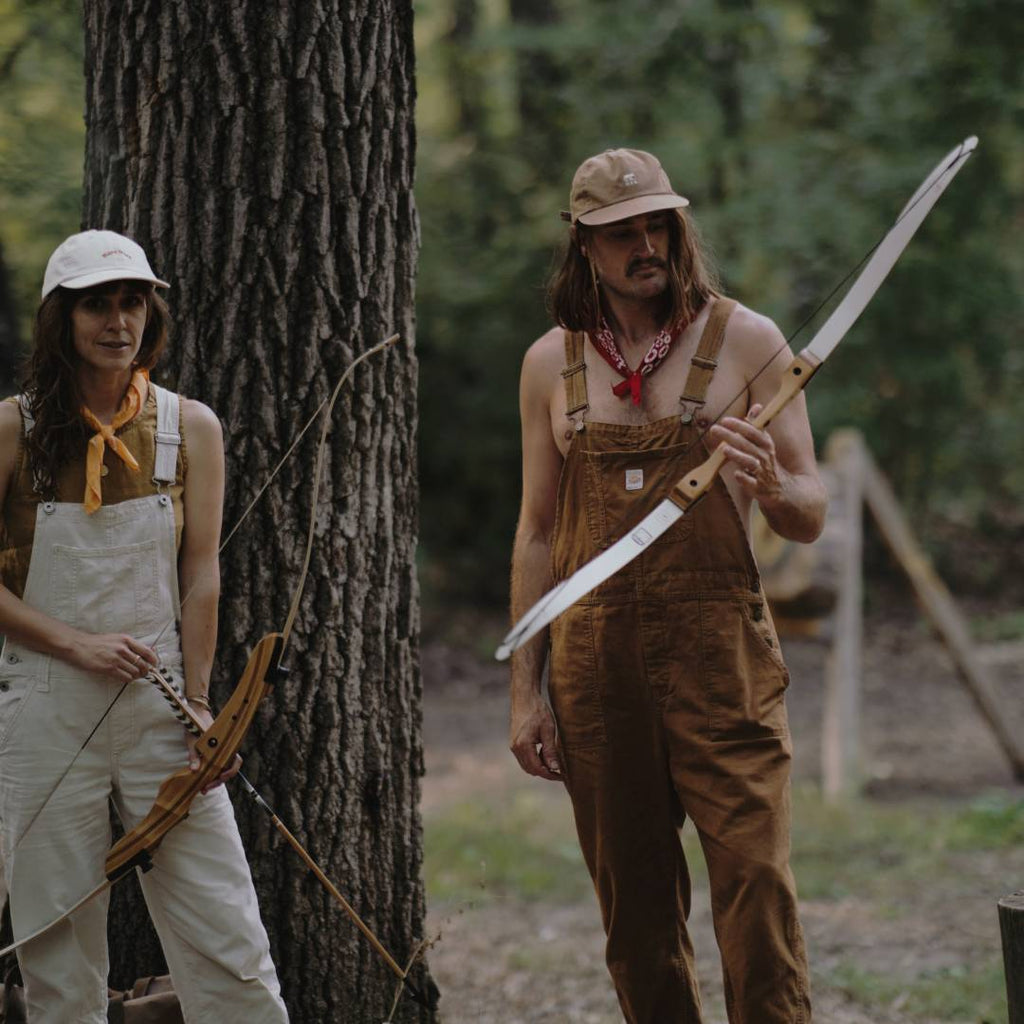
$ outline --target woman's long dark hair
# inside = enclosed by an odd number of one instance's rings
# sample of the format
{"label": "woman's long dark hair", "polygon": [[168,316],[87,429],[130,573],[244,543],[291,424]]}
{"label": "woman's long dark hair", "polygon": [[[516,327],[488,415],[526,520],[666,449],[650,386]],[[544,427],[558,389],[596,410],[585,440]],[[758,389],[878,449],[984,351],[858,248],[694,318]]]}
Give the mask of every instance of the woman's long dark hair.
{"label": "woman's long dark hair", "polygon": [[[720,294],[717,275],[695,225],[683,208],[668,211],[669,245],[669,291],[665,324],[688,323],[695,317],[708,299]],[[586,244],[588,228],[578,222],[571,234],[562,264],[551,277],[548,293],[548,309],[556,323],[570,331],[593,331],[597,329],[601,315],[600,301],[591,264],[581,247]]]}
{"label": "woman's long dark hair", "polygon": [[[80,455],[89,434],[80,413],[82,401],[77,382],[77,358],[74,348],[71,315],[76,302],[91,294],[109,294],[123,282],[115,281],[89,288],[74,290],[58,287],[43,300],[37,312],[33,335],[34,347],[26,366],[21,391],[27,398],[34,425],[27,439],[26,450],[36,488],[44,498],[55,498],[57,471],[66,463]],[[146,296],[147,320],[134,368],[149,370],[157,363],[166,343],[170,320],[168,308],[152,286],[143,282],[128,281],[123,283]]]}

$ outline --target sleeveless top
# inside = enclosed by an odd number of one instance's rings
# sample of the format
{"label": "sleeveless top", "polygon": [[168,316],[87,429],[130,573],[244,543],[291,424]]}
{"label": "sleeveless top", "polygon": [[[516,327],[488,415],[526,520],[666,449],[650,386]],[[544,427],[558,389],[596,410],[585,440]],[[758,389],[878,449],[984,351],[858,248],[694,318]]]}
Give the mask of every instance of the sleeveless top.
{"label": "sleeveless top", "polygon": [[[102,502],[104,506],[155,494],[165,489],[173,502],[177,551],[180,550],[184,522],[183,495],[187,463],[184,429],[181,415],[178,426],[181,441],[178,451],[174,482],[165,488],[153,481],[156,456],[157,409],[155,385],[151,384],[142,410],[134,419],[117,430],[116,434],[134,455],[141,469],[134,473],[105,446],[102,482]],[[15,466],[0,519],[0,582],[19,598],[23,595],[32,551],[37,507],[42,498],[35,489],[26,449],[24,426],[20,434]],[[56,500],[60,502],[81,503],[85,489],[85,458],[87,441],[83,441],[79,456],[58,470]],[[18,403],[18,396],[4,400]]]}

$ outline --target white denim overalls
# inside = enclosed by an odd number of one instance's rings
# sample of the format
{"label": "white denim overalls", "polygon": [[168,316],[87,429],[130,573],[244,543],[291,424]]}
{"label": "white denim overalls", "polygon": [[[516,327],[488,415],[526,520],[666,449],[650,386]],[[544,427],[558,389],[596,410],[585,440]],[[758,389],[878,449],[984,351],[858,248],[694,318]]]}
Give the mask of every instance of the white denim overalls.
{"label": "white denim overalls", "polygon": [[[84,750],[78,751],[122,684],[8,641],[0,654],[0,827],[15,939],[43,926],[103,881],[103,863],[111,844],[108,798],[128,830],[149,811],[161,781],[187,761],[184,731],[156,687],[142,679],[129,684]],[[85,632],[126,633],[156,649],[162,662],[182,680],[174,512],[166,486],[174,481],[179,441],[179,396],[151,384],[157,403],[156,465],[152,468],[155,494],[99,508],[89,516],[80,503],[40,502],[24,602]],[[152,871],[138,875],[187,1021],[193,1024],[276,1024],[288,1020],[246,860],[224,786],[194,801],[188,819],[170,832],[154,855]],[[32,1024],[105,1024],[107,1017],[107,893],[103,893],[52,930],[18,950]],[[72,769],[53,789],[72,760]]]}

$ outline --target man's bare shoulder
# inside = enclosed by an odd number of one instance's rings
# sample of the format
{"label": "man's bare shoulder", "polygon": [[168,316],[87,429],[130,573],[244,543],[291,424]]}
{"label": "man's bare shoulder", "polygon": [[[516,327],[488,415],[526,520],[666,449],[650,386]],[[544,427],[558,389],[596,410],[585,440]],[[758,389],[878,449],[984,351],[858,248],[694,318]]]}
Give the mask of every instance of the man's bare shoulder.
{"label": "man's bare shoulder", "polygon": [[749,377],[760,370],[775,357],[779,358],[779,363],[783,368],[793,357],[785,338],[773,320],[739,303],[729,319],[726,331],[726,352],[737,361],[744,374]]}
{"label": "man's bare shoulder", "polygon": [[561,371],[565,365],[564,330],[559,327],[553,327],[531,344],[524,356],[522,368],[522,383],[525,389],[547,391],[560,379]]}
{"label": "man's bare shoulder", "polygon": [[545,373],[551,371],[560,372],[565,363],[564,330],[557,326],[552,328],[532,343],[525,353],[523,364],[524,372],[537,373]]}

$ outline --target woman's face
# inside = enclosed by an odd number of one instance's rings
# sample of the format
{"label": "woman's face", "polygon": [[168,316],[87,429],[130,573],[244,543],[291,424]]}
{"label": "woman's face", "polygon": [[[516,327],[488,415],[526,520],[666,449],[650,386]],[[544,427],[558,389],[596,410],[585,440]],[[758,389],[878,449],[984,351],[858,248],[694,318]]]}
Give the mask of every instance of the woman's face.
{"label": "woman's face", "polygon": [[140,348],[147,320],[147,291],[144,285],[131,281],[119,281],[99,288],[86,290],[74,303],[71,314],[74,349],[80,363],[98,370],[117,372],[129,370],[133,364]]}

